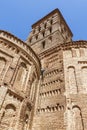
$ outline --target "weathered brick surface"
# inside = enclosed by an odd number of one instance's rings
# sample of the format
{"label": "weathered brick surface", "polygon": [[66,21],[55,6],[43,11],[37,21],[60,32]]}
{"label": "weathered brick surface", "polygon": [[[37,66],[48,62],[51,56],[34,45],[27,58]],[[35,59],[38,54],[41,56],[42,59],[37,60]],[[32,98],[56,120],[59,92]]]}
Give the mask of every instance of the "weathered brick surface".
{"label": "weathered brick surface", "polygon": [[24,130],[29,129],[30,125],[32,121],[29,119],[33,118],[30,116],[33,114],[35,99],[36,92],[38,84],[40,72],[40,63],[38,58],[31,48],[25,43],[7,32],[3,31],[0,31],[0,130],[8,130],[6,129],[13,130]]}
{"label": "weathered brick surface", "polygon": [[87,41],[80,41],[72,42],[72,33],[65,21],[59,10],[56,9],[46,16],[34,24],[32,26],[32,31],[27,39],[26,43],[5,31],[0,31],[0,130],[87,130],[87,71]]}

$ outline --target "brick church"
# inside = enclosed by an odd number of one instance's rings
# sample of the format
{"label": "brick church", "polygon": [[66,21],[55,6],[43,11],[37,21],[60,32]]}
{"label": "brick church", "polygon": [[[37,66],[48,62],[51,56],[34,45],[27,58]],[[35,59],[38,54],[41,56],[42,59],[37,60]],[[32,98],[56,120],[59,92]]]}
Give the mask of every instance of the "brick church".
{"label": "brick church", "polygon": [[57,8],[47,15],[32,25],[32,30],[29,35],[25,42],[13,35],[6,31],[0,30],[0,130],[87,130],[87,71],[87,41],[72,41],[72,37],[73,35],[71,31],[63,17],[61,13]]}

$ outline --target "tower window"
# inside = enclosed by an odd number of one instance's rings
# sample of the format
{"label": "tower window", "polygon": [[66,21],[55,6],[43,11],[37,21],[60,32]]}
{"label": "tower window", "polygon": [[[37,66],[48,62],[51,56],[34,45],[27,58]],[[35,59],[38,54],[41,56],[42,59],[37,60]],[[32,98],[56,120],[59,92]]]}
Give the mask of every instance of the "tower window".
{"label": "tower window", "polygon": [[45,22],[44,27],[46,30],[46,24]]}
{"label": "tower window", "polygon": [[38,39],[38,35],[36,35],[36,41]]}
{"label": "tower window", "polygon": [[41,27],[38,28],[39,32],[41,31]]}
{"label": "tower window", "polygon": [[42,32],[43,38],[45,36],[45,32]]}
{"label": "tower window", "polygon": [[51,35],[48,39],[51,41],[52,41],[52,37]]}
{"label": "tower window", "polygon": [[35,30],[32,31],[34,35],[35,31]]}
{"label": "tower window", "polygon": [[52,27],[49,28],[50,34],[52,31]]}
{"label": "tower window", "polygon": [[45,47],[45,41],[43,41],[42,44],[43,50]]}
{"label": "tower window", "polygon": [[53,22],[52,18],[50,21],[51,25]]}
{"label": "tower window", "polygon": [[30,44],[32,42],[32,38],[30,38],[29,40]]}

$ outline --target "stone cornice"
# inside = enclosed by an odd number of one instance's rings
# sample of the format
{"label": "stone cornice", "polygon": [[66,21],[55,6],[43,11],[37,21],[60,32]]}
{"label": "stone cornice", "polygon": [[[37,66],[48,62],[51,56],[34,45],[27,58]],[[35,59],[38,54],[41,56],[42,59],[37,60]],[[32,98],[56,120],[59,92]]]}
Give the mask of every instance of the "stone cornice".
{"label": "stone cornice", "polygon": [[82,47],[83,48],[87,48],[87,41],[81,40],[77,41],[73,41],[61,44],[61,49],[66,50],[68,50],[74,48],[78,48]]}
{"label": "stone cornice", "polygon": [[83,48],[87,48],[87,41],[79,40],[81,41],[73,41],[65,43],[58,44],[53,47],[46,50],[39,54],[39,57],[42,58],[46,56],[51,54],[60,50],[68,50],[74,48],[78,48],[82,47]]}
{"label": "stone cornice", "polygon": [[29,97],[28,100],[26,96],[25,98],[25,95],[24,94],[17,91],[12,88],[9,88],[8,86],[8,91],[7,92],[11,94],[15,97],[21,101],[25,100],[26,98],[27,99],[27,102],[29,105],[33,106],[33,102],[32,102]]}

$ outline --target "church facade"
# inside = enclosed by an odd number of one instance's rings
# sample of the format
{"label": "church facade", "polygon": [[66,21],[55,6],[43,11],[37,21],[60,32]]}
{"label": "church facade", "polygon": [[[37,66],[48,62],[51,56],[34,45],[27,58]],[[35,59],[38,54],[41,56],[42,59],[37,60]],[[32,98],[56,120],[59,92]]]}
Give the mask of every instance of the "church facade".
{"label": "church facade", "polygon": [[5,31],[0,30],[0,130],[87,130],[87,71],[87,41],[73,41],[72,38],[73,34],[68,26],[61,13],[57,8],[50,13],[32,25],[32,30],[29,35],[25,42],[21,40],[13,35]]}

